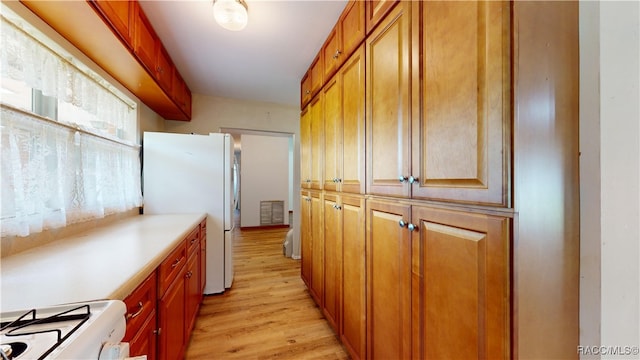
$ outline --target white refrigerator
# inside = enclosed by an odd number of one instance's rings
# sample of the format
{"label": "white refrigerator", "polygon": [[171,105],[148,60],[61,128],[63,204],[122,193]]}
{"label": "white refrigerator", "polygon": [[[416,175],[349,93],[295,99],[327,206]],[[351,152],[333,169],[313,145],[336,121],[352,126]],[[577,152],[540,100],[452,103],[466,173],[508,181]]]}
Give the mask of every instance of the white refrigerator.
{"label": "white refrigerator", "polygon": [[207,213],[206,254],[206,281],[204,294],[220,293],[231,287],[233,279],[233,242],[234,214],[233,183],[234,149],[233,138],[228,134],[212,133],[207,135],[180,134],[153,132],[143,132],[143,186],[144,214],[203,213]]}

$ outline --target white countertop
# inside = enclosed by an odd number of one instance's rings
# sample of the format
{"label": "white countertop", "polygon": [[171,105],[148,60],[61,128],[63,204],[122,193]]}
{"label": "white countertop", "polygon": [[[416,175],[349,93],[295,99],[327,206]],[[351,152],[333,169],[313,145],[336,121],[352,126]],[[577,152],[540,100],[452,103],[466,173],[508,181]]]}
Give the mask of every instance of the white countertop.
{"label": "white countertop", "polygon": [[0,259],[0,312],[27,309],[67,303],[106,299],[117,299],[122,300],[134,290],[194,228],[205,218],[205,214],[180,214],[178,215],[145,215],[135,216],[4,258]]}

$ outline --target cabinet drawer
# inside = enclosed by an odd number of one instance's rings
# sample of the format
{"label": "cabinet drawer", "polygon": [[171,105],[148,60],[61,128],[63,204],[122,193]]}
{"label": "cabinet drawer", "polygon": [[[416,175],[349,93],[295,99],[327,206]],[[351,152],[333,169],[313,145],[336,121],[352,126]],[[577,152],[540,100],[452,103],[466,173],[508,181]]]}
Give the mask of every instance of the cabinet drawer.
{"label": "cabinet drawer", "polygon": [[200,227],[196,227],[187,237],[185,242],[187,247],[187,254],[190,255],[199,248],[200,231]]}
{"label": "cabinet drawer", "polygon": [[150,314],[155,313],[155,309],[157,296],[156,291],[157,277],[154,271],[138,288],[124,300],[127,309],[126,318],[127,324],[126,328],[125,341],[128,341],[134,338]]}
{"label": "cabinet drawer", "polygon": [[159,297],[162,297],[165,292],[172,282],[179,274],[186,261],[186,249],[185,242],[181,242],[179,246],[162,262],[159,268]]}

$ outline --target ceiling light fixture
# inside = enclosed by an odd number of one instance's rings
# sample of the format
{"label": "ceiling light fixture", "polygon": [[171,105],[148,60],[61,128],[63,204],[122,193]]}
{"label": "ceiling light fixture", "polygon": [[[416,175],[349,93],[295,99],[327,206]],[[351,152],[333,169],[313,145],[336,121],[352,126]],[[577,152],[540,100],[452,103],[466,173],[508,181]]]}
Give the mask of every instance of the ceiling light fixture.
{"label": "ceiling light fixture", "polygon": [[214,0],[213,7],[214,17],[217,23],[226,29],[233,31],[240,31],[246,27],[248,20],[248,7],[244,0]]}

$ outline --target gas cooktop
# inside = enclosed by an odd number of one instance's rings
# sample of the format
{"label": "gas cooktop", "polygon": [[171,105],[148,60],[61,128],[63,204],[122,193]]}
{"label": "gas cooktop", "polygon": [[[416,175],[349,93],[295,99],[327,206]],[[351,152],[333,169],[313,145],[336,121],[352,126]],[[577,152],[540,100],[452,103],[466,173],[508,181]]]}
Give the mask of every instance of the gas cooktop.
{"label": "gas cooktop", "polygon": [[98,359],[105,344],[119,343],[123,338],[126,328],[125,317],[126,307],[122,301],[112,300],[104,300],[73,304],[59,305],[42,308],[8,312],[0,314],[0,358],[8,359]]}

